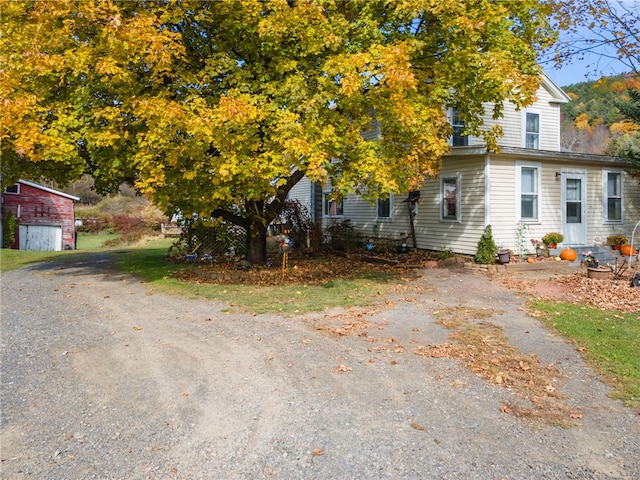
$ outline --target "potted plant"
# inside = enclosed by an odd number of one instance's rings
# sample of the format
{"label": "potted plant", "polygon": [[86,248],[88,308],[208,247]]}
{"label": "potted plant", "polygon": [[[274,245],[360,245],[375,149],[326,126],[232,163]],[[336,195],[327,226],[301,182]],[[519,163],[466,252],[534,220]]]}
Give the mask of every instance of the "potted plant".
{"label": "potted plant", "polygon": [[510,252],[501,242],[498,246],[497,251],[498,259],[501,265],[502,264],[506,264],[510,262]]}
{"label": "potted plant", "polygon": [[549,252],[544,243],[540,240],[535,239],[531,239],[531,242],[534,247],[536,251],[536,255],[539,256],[549,256]]}
{"label": "potted plant", "polygon": [[564,237],[561,233],[555,232],[550,232],[542,237],[542,242],[549,248],[557,248],[557,244],[563,241]]}
{"label": "potted plant", "polygon": [[615,250],[620,250],[620,247],[628,242],[628,239],[626,235],[622,233],[618,233],[607,236],[606,243],[611,246]]}

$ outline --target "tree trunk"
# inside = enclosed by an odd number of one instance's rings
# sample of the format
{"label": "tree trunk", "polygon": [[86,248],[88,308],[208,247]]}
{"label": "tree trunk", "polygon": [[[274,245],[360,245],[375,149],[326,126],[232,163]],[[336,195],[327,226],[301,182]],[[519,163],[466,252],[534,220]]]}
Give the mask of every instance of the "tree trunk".
{"label": "tree trunk", "polygon": [[249,225],[247,230],[246,249],[246,260],[253,264],[264,264],[267,260],[267,252],[266,248],[267,236],[267,229],[261,220],[253,220]]}

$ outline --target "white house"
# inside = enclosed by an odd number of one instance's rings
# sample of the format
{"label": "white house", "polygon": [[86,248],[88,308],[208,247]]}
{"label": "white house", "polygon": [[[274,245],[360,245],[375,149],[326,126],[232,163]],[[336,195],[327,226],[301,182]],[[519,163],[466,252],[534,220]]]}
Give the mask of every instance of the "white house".
{"label": "white house", "polygon": [[[640,184],[625,171],[627,164],[624,160],[613,157],[562,152],[560,146],[560,105],[569,101],[569,97],[544,74],[536,102],[520,112],[507,103],[503,117],[499,122],[505,134],[499,141],[501,153],[488,152],[482,139],[461,136],[455,112],[449,112],[454,129],[451,152],[444,158],[442,169],[437,178],[427,180],[419,192],[419,200],[410,213],[407,193],[371,204],[357,195],[348,195],[340,204],[324,199],[331,187],[319,187],[304,179],[292,191],[289,197],[298,199],[307,205],[324,227],[335,221],[349,219],[355,227],[366,235],[392,237],[410,234],[412,213],[414,218],[415,244],[418,248],[432,250],[449,249],[453,252],[472,255],[476,252],[478,241],[487,224],[492,226],[494,239],[517,253],[522,245],[531,253],[534,248],[529,240],[553,231],[564,234],[563,246],[587,246],[602,242],[612,233],[622,232],[629,234],[640,218]],[[495,122],[488,114],[484,124],[491,126]]]}

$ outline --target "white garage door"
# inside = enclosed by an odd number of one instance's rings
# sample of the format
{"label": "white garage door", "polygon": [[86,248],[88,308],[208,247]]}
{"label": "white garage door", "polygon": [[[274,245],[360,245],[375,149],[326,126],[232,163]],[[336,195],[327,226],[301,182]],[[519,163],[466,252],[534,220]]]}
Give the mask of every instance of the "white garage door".
{"label": "white garage door", "polygon": [[19,225],[19,250],[44,251],[62,251],[62,227],[58,226],[24,225]]}

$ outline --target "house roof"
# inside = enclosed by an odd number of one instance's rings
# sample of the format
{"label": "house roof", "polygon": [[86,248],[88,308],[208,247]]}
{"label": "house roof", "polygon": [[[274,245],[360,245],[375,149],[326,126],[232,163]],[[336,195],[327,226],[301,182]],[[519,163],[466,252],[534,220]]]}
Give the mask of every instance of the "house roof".
{"label": "house roof", "polygon": [[502,146],[500,148],[500,152],[492,152],[481,146],[470,146],[466,147],[457,147],[446,155],[451,157],[460,156],[483,156],[488,155],[517,157],[525,159],[547,160],[559,162],[566,162],[586,164],[613,165],[620,167],[624,167],[631,164],[630,160],[620,157],[582,153],[563,151],[555,151]]}
{"label": "house roof", "polygon": [[40,185],[35,183],[20,179],[17,183],[29,186],[38,189],[51,193],[64,197],[68,198],[75,201],[79,201],[80,198],[60,191]]}
{"label": "house roof", "polygon": [[549,77],[543,72],[541,76],[542,76],[542,86],[551,94],[553,98],[552,102],[557,103],[567,103],[571,100],[569,96]]}

